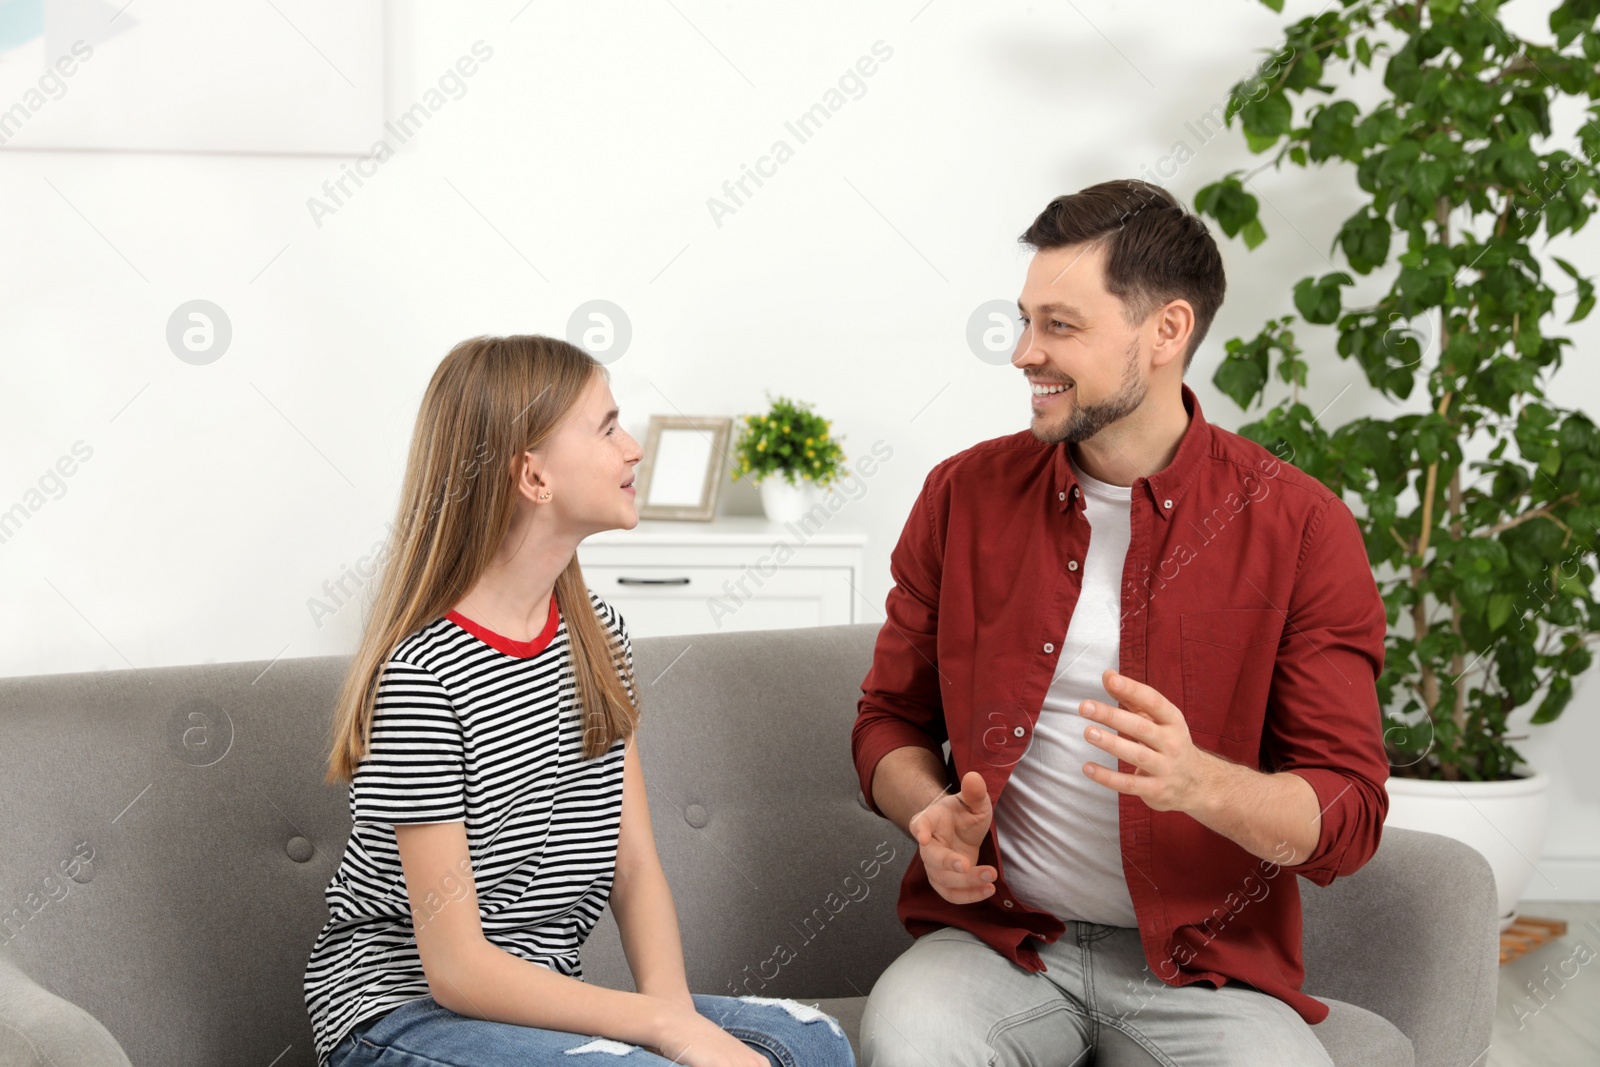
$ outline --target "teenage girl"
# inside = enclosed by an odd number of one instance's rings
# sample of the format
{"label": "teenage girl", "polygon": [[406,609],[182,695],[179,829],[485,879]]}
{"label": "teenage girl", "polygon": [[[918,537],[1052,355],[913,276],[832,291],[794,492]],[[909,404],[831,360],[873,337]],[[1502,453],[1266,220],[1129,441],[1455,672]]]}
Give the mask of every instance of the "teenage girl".
{"label": "teenage girl", "polygon": [[[362,640],[338,699],[327,782],[348,781],[353,827],[341,864],[324,891],[331,915],[314,944],[304,976],[319,1067],[668,1064],[696,1067],[854,1067],[850,1045],[833,1016],[793,1001],[689,993],[674,904],[656,852],[635,735],[639,714],[628,630],[619,612],[585,586],[575,549],[588,534],[638,524],[631,482],[642,451],[621,426],[605,368],[580,348],[543,336],[479,337],[459,344],[441,361],[424,395],[414,430],[393,538]],[[637,993],[599,987],[583,981],[578,950],[610,900]]]}

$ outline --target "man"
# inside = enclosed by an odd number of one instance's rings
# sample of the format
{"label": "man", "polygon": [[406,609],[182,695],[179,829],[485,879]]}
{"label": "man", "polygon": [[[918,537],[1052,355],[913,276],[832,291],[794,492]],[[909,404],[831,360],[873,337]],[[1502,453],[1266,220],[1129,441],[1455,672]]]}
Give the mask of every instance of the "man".
{"label": "man", "polygon": [[1262,447],[1209,424],[1182,377],[1224,296],[1222,261],[1206,226],[1157,185],[1113,180],[1052,201],[1020,239],[1034,250],[1019,303],[1021,332],[1013,358],[1033,393],[1029,430],[977,444],[933,467],[891,555],[892,588],[851,740],[864,800],[920,844],[902,882],[897,913],[916,941],[875,983],[862,1025],[863,1067],[1013,1064],[1331,1064],[1313,1029],[1330,1008],[1303,994],[1297,874],[1321,886],[1361,867],[1376,850],[1387,808],[1385,759],[1375,681],[1382,667],[1385,614],[1353,515],[1331,491]]}

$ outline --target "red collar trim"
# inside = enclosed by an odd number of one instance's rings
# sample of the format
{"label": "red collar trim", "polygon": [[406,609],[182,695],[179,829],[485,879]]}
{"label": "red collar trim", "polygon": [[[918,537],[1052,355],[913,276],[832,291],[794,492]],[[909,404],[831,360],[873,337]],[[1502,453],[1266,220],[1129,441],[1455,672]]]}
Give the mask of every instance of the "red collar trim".
{"label": "red collar trim", "polygon": [[502,653],[519,658],[528,658],[538,655],[550,644],[558,628],[559,616],[556,598],[552,593],[547,621],[543,630],[533,639],[526,641],[515,640],[495,632],[453,610],[447,613],[445,618]]}

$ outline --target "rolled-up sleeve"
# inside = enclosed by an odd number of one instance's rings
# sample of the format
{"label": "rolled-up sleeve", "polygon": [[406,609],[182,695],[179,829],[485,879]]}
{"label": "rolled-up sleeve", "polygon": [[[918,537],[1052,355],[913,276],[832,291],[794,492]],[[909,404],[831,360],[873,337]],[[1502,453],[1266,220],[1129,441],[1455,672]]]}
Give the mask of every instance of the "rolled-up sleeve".
{"label": "rolled-up sleeve", "polygon": [[1385,786],[1388,770],[1376,684],[1384,663],[1386,617],[1358,525],[1344,502],[1332,498],[1307,527],[1287,615],[1286,636],[1275,665],[1263,740],[1263,753],[1272,770],[1296,773],[1315,790],[1321,819],[1316,847],[1304,862],[1287,868],[1321,886],[1361,868],[1377,850],[1389,803]]}
{"label": "rolled-up sleeve", "polygon": [[863,682],[851,742],[862,795],[870,811],[884,817],[872,796],[872,781],[878,763],[889,751],[908,746],[923,747],[943,759],[942,746],[948,736],[941,698],[937,648],[937,630],[941,560],[936,529],[936,478],[942,469],[936,466],[926,479],[889,560],[893,585],[886,598],[886,619],[877,636],[872,664]]}

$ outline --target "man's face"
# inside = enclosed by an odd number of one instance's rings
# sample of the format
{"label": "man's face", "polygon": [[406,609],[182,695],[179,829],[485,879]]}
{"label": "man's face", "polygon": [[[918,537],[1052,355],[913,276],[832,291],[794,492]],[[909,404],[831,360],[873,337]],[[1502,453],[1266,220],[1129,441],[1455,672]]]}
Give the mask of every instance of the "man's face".
{"label": "man's face", "polygon": [[[1140,407],[1147,393],[1141,327],[1127,324],[1122,300],[1103,286],[1104,245],[1082,244],[1036,252],[1029,266],[1019,304],[1022,329],[1011,362],[1025,373],[1033,396],[1030,429],[1037,439],[1048,443],[1085,441]],[[1041,386],[1057,391],[1039,396]]]}

